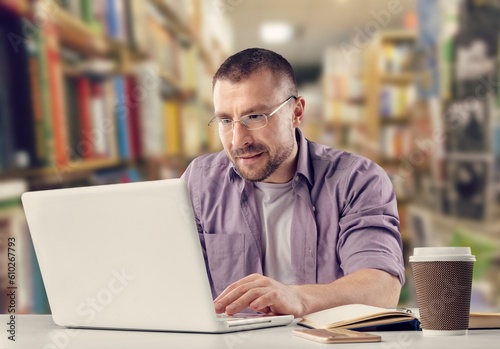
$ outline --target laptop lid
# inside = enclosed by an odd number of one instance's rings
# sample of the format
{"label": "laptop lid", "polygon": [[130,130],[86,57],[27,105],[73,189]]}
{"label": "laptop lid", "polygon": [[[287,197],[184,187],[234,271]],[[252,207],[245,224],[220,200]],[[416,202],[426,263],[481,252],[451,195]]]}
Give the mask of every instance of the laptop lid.
{"label": "laptop lid", "polygon": [[[185,183],[180,179],[166,180],[31,192],[23,194],[22,200],[47,293],[54,321],[61,326],[80,327],[210,332],[224,332],[216,318],[204,261],[188,191]],[[290,323],[291,319],[282,320],[280,324]],[[265,320],[262,326],[272,326]],[[235,331],[234,326],[226,331]]]}

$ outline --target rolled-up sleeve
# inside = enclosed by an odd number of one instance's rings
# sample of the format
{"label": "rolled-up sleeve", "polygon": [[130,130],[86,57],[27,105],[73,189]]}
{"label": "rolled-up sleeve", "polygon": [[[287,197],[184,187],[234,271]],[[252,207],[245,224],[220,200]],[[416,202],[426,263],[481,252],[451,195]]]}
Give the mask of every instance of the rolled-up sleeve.
{"label": "rolled-up sleeve", "polygon": [[339,235],[336,246],[341,268],[345,276],[357,270],[369,268],[382,270],[398,277],[402,285],[405,281],[404,270],[404,263],[402,253],[402,243],[396,198],[391,181],[383,169],[375,163],[368,160],[358,158],[350,167],[349,171],[346,171],[342,186],[343,205],[339,222]]}

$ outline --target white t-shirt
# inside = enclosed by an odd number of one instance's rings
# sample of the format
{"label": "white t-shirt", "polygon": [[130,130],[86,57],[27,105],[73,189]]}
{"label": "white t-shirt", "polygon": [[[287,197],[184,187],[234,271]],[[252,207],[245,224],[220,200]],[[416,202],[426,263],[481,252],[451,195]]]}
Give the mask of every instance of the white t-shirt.
{"label": "white t-shirt", "polygon": [[262,223],[261,235],[264,252],[264,263],[263,270],[265,275],[285,284],[296,284],[295,274],[292,268],[291,261],[291,225],[294,202],[294,197],[292,187],[292,181],[282,184],[275,184],[258,182],[254,183],[256,196],[257,205]]}

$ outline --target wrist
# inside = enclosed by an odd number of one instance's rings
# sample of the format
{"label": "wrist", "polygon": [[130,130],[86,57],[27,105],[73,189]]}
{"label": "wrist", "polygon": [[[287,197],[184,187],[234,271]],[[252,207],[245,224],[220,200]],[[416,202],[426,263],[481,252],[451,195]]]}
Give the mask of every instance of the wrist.
{"label": "wrist", "polygon": [[308,314],[312,312],[311,310],[312,308],[312,298],[310,294],[307,289],[307,285],[295,285],[291,286],[295,294],[297,299],[298,313],[299,315],[296,317],[300,317]]}

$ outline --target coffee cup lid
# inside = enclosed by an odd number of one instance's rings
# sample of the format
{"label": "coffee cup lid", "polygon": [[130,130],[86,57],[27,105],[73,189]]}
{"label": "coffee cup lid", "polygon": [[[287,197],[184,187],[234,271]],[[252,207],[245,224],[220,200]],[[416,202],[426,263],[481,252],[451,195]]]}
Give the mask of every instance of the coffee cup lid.
{"label": "coffee cup lid", "polygon": [[470,247],[420,247],[418,248],[414,248],[413,256],[410,256],[409,261],[412,262],[420,262],[443,261],[476,261],[475,256],[471,254],[471,250]]}

